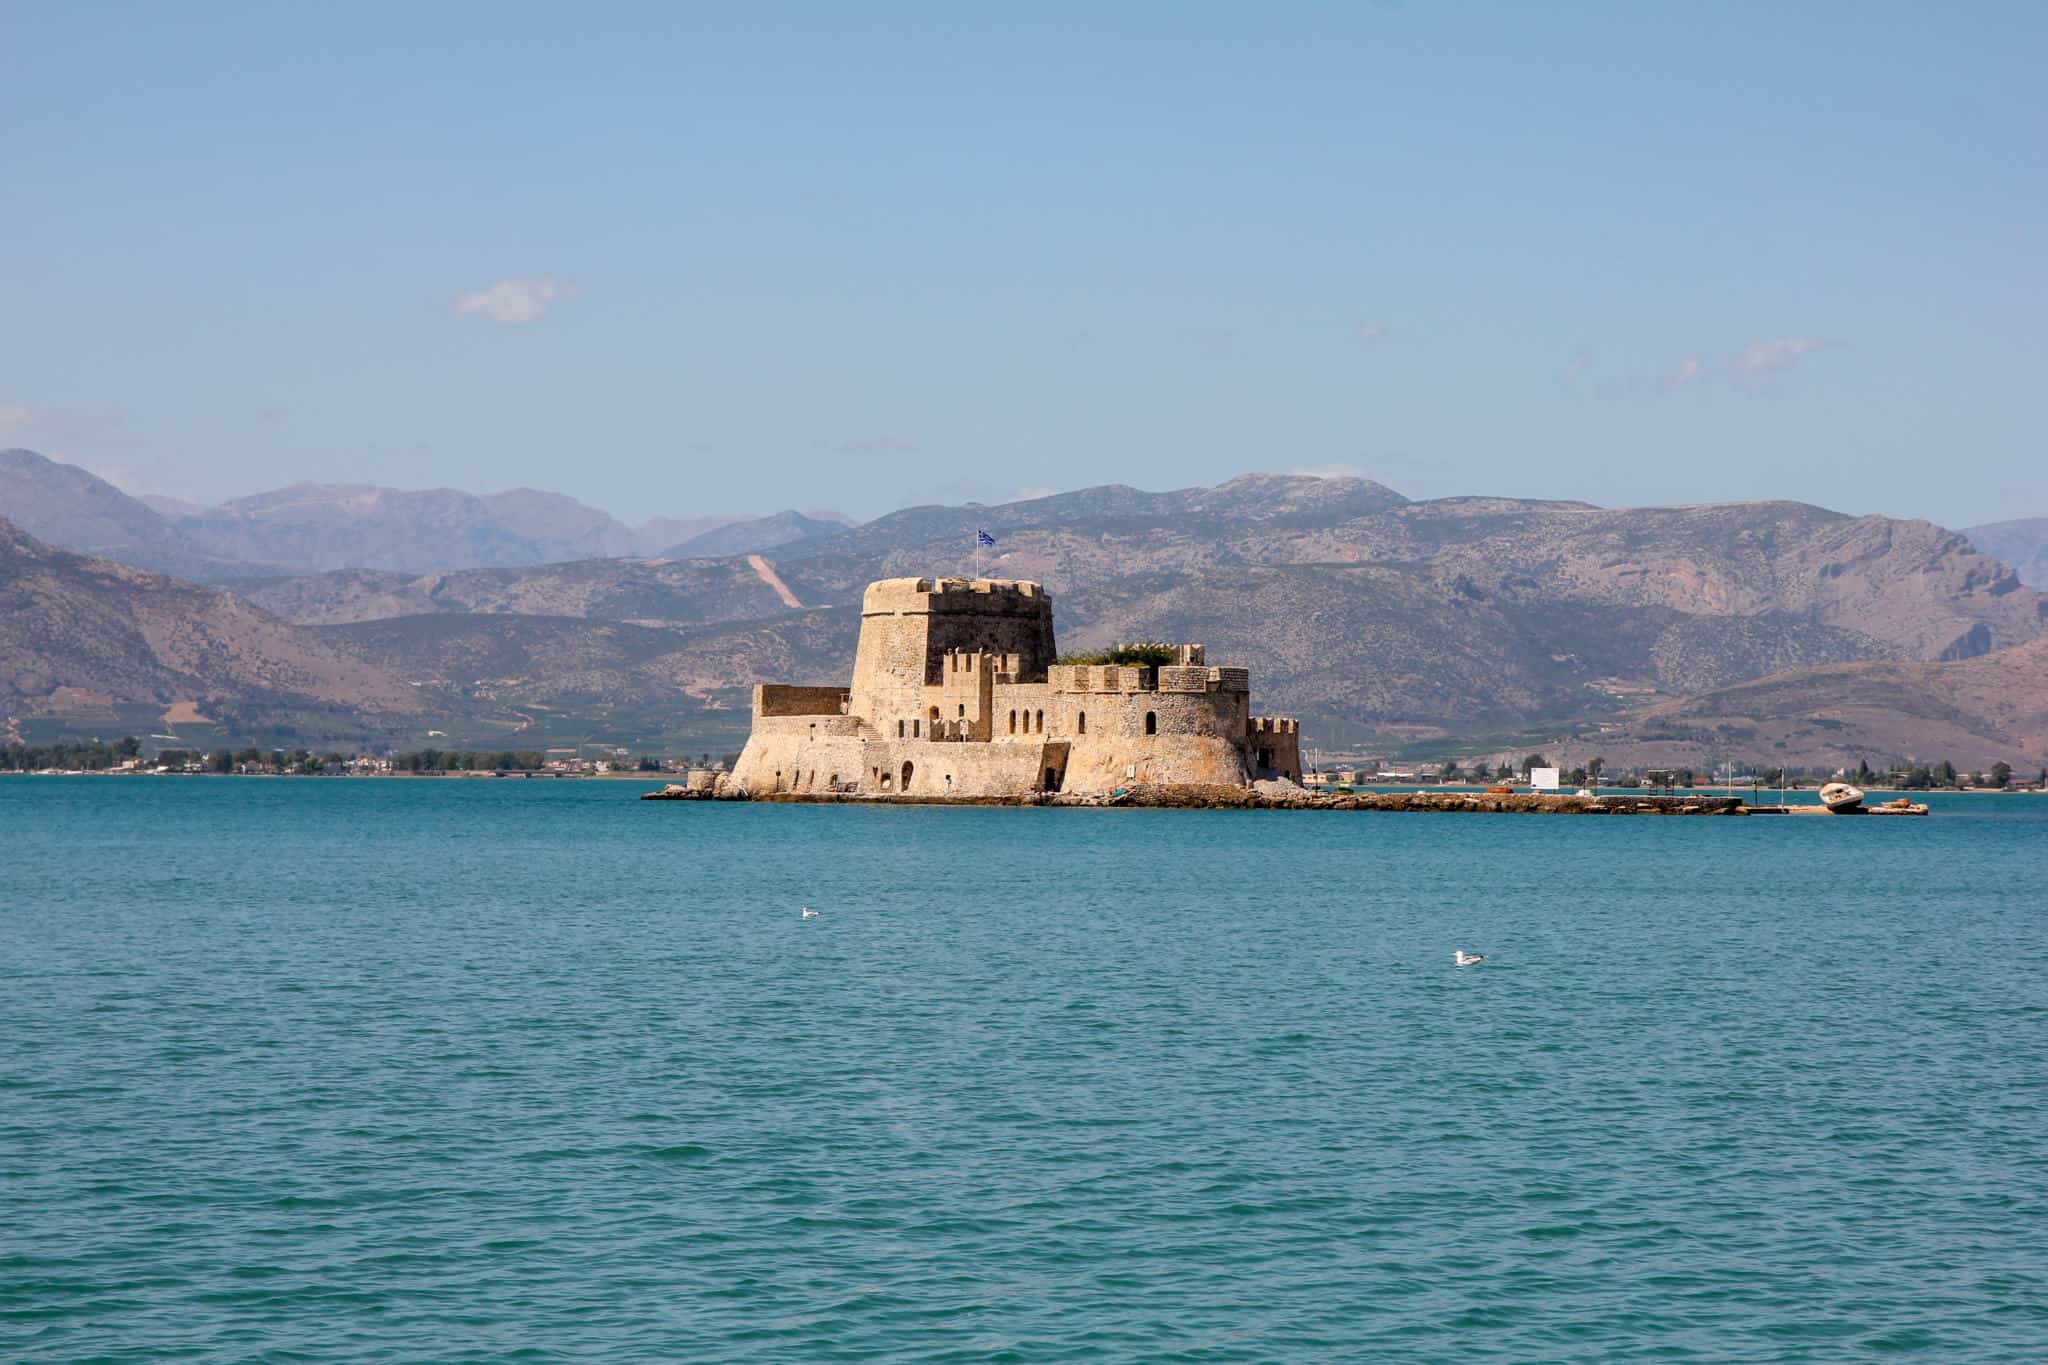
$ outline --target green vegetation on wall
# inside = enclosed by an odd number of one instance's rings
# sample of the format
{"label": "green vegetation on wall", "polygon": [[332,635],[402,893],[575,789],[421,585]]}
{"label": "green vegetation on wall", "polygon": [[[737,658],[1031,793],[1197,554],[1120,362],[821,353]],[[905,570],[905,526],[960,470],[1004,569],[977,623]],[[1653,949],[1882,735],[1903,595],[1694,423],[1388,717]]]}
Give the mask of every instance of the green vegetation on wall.
{"label": "green vegetation on wall", "polygon": [[1060,655],[1054,662],[1059,665],[1121,665],[1158,667],[1173,664],[1176,652],[1172,645],[1156,642],[1134,642],[1112,645],[1101,651]]}

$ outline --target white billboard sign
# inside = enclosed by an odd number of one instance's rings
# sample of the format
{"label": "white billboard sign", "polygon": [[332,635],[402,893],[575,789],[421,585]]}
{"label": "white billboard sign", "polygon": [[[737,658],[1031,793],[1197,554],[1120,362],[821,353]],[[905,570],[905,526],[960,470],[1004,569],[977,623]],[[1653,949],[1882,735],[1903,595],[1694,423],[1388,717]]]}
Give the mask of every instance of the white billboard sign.
{"label": "white billboard sign", "polygon": [[1555,790],[1559,788],[1559,769],[1555,767],[1539,767],[1530,769],[1529,780],[1532,788],[1540,790]]}

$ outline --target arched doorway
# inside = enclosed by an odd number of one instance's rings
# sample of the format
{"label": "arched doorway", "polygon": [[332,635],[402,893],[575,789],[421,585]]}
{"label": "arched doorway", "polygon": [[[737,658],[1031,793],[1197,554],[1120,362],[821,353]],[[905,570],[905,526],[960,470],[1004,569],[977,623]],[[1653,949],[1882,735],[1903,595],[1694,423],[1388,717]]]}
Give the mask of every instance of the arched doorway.
{"label": "arched doorway", "polygon": [[1156,713],[1148,711],[1145,715],[1144,732],[1148,735],[1157,735],[1157,720]]}
{"label": "arched doorway", "polygon": [[906,761],[902,764],[900,791],[907,792],[910,788],[913,772],[913,765],[910,761]]}

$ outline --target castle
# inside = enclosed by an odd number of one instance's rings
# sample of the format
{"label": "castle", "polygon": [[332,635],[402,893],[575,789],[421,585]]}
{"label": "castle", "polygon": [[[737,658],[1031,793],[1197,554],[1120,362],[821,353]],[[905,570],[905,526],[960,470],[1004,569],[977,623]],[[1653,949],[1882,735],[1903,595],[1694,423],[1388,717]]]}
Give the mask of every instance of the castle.
{"label": "castle", "polygon": [[1207,666],[1202,645],[1173,645],[1172,662],[1156,666],[1056,664],[1051,600],[1034,582],[900,577],[867,586],[851,687],[760,685],[754,691],[752,731],[732,774],[720,781],[725,794],[804,793],[826,795],[1029,799],[1037,793],[1105,793],[1142,784],[1193,784],[1242,787],[1259,778],[1301,779],[1297,722],[1250,715],[1247,669]]}

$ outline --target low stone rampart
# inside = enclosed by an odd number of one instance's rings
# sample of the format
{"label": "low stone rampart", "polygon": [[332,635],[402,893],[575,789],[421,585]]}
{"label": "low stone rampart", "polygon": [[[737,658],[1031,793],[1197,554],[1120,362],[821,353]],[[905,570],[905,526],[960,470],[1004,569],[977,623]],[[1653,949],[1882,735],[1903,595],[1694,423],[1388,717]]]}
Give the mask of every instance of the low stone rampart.
{"label": "low stone rampart", "polygon": [[791,686],[776,684],[761,684],[754,688],[753,711],[756,718],[794,716],[839,715],[845,712],[850,694],[849,688]]}

